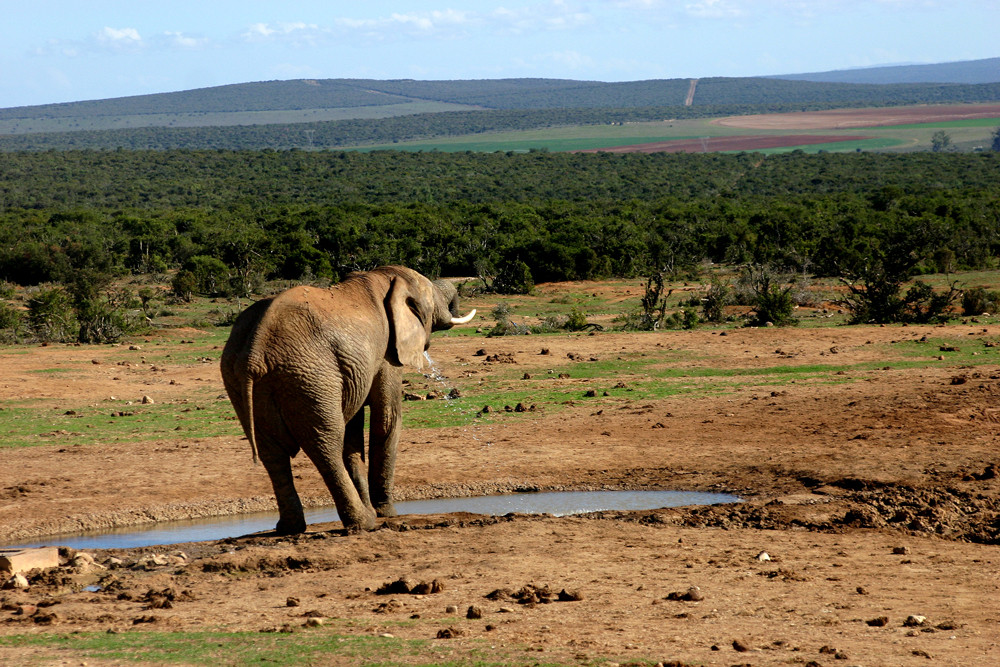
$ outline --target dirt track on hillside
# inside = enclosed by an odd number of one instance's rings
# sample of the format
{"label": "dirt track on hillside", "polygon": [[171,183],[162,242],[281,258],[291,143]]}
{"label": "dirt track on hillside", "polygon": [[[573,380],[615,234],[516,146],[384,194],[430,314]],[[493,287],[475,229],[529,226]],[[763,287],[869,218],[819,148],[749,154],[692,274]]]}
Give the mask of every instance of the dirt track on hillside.
{"label": "dirt track on hillside", "polygon": [[[121,632],[193,630],[327,632],[433,640],[451,660],[490,658],[580,664],[606,659],[621,663],[715,665],[963,665],[1000,663],[1000,617],[995,604],[1000,587],[1000,479],[996,477],[1000,366],[956,367],[943,355],[939,365],[895,368],[885,356],[895,343],[942,335],[963,336],[970,348],[992,353],[1000,328],[972,325],[947,327],[866,327],[715,330],[488,339],[478,336],[436,338],[430,350],[447,378],[478,378],[498,371],[497,362],[475,354],[482,347],[533,377],[572,357],[581,366],[624,353],[678,352],[673,366],[690,369],[689,390],[707,381],[696,372],[724,357],[732,368],[816,365],[811,378],[782,383],[779,375],[737,383],[732,390],[639,401],[601,396],[613,381],[555,377],[550,382],[578,390],[580,399],[524,414],[500,412],[469,427],[404,431],[397,480],[401,498],[468,495],[525,488],[552,489],[650,488],[731,491],[748,499],[741,505],[631,512],[604,512],[574,518],[454,515],[397,517],[370,534],[343,535],[336,525],[314,526],[302,537],[255,536],[217,542],[94,553],[99,564],[123,563],[109,571],[84,565],[34,574],[29,591],[0,591],[0,636],[89,630]],[[269,507],[271,491],[262,467],[254,467],[235,421],[231,437],[74,446],[71,435],[56,445],[0,450],[0,523],[7,536]],[[222,386],[214,365],[123,372],[109,364],[127,350],[53,346],[6,356],[0,398],[32,396],[58,404],[60,397],[92,396],[99,407],[109,394],[180,402],[192,386]],[[375,595],[380,585],[402,578],[444,584],[439,593]],[[0,664],[19,664],[31,656],[60,665],[66,654],[0,645]],[[328,498],[314,469],[297,459],[298,488],[313,503]],[[109,359],[71,377],[36,371],[101,355]],[[823,365],[846,367],[874,361],[876,370],[822,370]],[[139,560],[152,553],[168,556],[166,566]],[[548,602],[543,587],[572,599]],[[329,664],[351,664],[351,658],[329,654]],[[465,618],[469,606],[481,607],[482,619]],[[311,616],[323,619],[323,628],[304,629]],[[80,590],[99,579],[101,592]]]}

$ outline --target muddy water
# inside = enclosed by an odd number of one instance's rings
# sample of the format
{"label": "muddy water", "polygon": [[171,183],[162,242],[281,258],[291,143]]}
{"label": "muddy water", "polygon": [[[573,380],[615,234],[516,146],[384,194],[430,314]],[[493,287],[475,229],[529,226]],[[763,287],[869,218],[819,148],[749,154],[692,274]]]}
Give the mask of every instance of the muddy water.
{"label": "muddy water", "polygon": [[[638,510],[695,505],[705,505],[740,502],[739,498],[726,494],[676,491],[573,491],[511,494],[490,496],[407,501],[395,503],[399,514],[429,514],[464,512],[495,516],[511,513],[569,515],[604,510]],[[277,520],[276,511],[252,514],[160,523],[143,528],[130,527],[108,532],[54,536],[19,545],[23,547],[53,545],[72,547],[76,549],[127,548],[221,539],[272,530]],[[306,509],[306,520],[310,524],[338,521],[335,508]]]}

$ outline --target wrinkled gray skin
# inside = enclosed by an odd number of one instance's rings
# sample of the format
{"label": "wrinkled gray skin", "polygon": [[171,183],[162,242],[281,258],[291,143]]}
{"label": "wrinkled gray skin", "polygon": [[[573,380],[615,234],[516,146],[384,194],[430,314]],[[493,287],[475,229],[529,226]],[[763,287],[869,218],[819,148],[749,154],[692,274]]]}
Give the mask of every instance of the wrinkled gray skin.
{"label": "wrinkled gray skin", "polygon": [[[253,304],[237,318],[222,355],[221,369],[225,387],[251,445],[255,460],[260,457],[270,477],[279,509],[278,534],[293,534],[306,530],[303,509],[292,478],[291,459],[302,449],[318,469],[335,501],[340,518],[349,531],[374,529],[376,516],[395,516],[392,497],[394,469],[400,428],[403,364],[423,368],[431,332],[463,322],[456,319],[458,299],[454,286],[444,281],[433,282],[406,267],[388,266],[352,275],[328,289],[299,286]],[[367,476],[365,471],[364,406],[371,408]]]}

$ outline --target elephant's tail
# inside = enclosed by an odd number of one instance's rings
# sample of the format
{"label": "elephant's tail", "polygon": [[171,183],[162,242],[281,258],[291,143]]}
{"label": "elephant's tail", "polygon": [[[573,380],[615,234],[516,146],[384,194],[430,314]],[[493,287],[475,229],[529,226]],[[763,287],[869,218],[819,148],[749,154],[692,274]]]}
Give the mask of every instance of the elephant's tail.
{"label": "elephant's tail", "polygon": [[256,443],[253,408],[253,379],[248,372],[244,382],[244,396],[246,403],[247,421],[245,430],[251,448],[253,464],[257,465],[259,461],[258,450]]}

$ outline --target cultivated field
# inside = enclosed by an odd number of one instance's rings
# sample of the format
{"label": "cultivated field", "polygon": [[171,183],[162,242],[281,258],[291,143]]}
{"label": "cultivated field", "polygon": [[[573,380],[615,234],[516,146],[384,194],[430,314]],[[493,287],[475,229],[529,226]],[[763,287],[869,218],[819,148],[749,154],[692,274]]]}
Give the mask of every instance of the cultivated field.
{"label": "cultivated field", "polygon": [[828,111],[739,116],[720,119],[672,120],[648,123],[628,123],[620,125],[586,126],[488,134],[429,141],[402,142],[374,147],[401,150],[484,151],[522,151],[542,149],[552,151],[677,152],[756,151],[761,152],[887,150],[930,150],[932,134],[941,129],[948,134],[956,150],[968,151],[990,147],[992,134],[1000,125],[1000,104],[976,104],[832,110]]}
{"label": "cultivated field", "polygon": [[[311,526],[307,535],[291,538],[260,535],[206,543],[94,552],[97,566],[66,552],[67,566],[31,575],[29,590],[0,590],[0,664],[279,664],[682,665],[967,665],[1000,663],[1000,617],[993,602],[1000,591],[1000,482],[996,444],[1000,429],[1000,319],[957,319],[945,326],[843,326],[829,287],[816,286],[818,307],[797,310],[801,325],[789,328],[724,326],[640,333],[612,331],[614,315],[636,309],[644,286],[635,281],[541,285],[534,296],[505,299],[518,323],[580,310],[605,331],[487,338],[495,296],[466,301],[481,309],[474,326],[436,335],[430,351],[443,380],[412,373],[407,391],[420,395],[458,388],[461,399],[407,401],[397,482],[401,498],[465,496],[522,489],[682,489],[735,492],[747,500],[739,505],[632,512],[607,511],[578,517],[441,515],[397,517],[369,534],[343,535],[337,524]],[[1,349],[0,420],[7,435],[0,445],[0,541],[15,542],[48,532],[260,509],[271,504],[268,479],[251,457],[223,393],[217,363],[227,330],[207,323],[228,305],[202,303],[196,312],[175,314],[160,332],[120,346],[14,346]],[[329,500],[310,464],[296,460],[297,485],[312,505]],[[697,295],[700,285],[677,283],[671,302]],[[377,589],[400,578],[434,587]],[[965,280],[993,287],[998,276],[979,273]]]}

